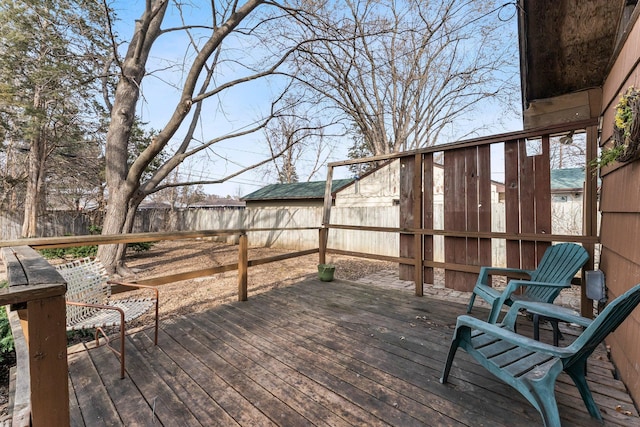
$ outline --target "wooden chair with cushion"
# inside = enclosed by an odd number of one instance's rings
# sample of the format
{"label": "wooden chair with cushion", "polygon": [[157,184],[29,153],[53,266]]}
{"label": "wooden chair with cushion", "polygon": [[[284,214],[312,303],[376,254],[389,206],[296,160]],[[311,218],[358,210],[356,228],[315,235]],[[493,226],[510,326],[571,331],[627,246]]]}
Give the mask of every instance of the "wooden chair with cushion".
{"label": "wooden chair with cushion", "polygon": [[563,370],[570,376],[577,387],[591,417],[602,421],[602,417],[598,408],[594,401],[585,377],[587,359],[608,334],[615,330],[640,303],[640,283],[614,300],[592,321],[573,315],[568,311],[555,309],[554,305],[542,305],[538,307],[542,314],[555,317],[563,321],[588,325],[579,337],[571,344],[565,347],[552,346],[520,335],[513,332],[520,309],[526,309],[529,303],[523,301],[514,303],[501,324],[493,324],[465,315],[458,317],[456,326],[441,380],[442,384],[447,382],[454,357],[458,348],[462,348],[486,369],[521,393],[540,413],[546,427],[560,427],[560,418],[554,391],[556,379]]}
{"label": "wooden chair with cushion", "polygon": [[[575,275],[583,266],[589,258],[587,251],[582,246],[572,243],[563,243],[548,247],[536,270],[528,270],[512,268],[482,267],[466,311],[470,314],[477,295],[491,304],[491,309],[488,320],[489,323],[496,323],[503,305],[511,306],[514,301],[519,300],[552,303],[559,294],[561,290],[571,286],[571,281]],[[491,275],[507,275],[516,273],[529,275],[530,280],[510,280],[503,292],[491,287]],[[514,293],[519,289],[524,291],[520,294]]]}
{"label": "wooden chair with cushion", "polygon": [[[154,287],[108,280],[108,276],[104,267],[97,258],[85,258],[55,267],[67,283],[66,302],[66,315],[67,331],[87,329],[95,329],[96,345],[99,345],[99,334],[103,334],[108,346],[110,341],[103,328],[118,326],[120,330],[120,350],[118,351],[109,346],[119,357],[121,364],[120,378],[124,378],[125,372],[125,333],[126,323],[139,317],[155,306],[155,331],[154,342],[157,346],[158,334],[158,290]],[[153,296],[146,298],[111,299],[111,285],[117,285],[148,289]]]}

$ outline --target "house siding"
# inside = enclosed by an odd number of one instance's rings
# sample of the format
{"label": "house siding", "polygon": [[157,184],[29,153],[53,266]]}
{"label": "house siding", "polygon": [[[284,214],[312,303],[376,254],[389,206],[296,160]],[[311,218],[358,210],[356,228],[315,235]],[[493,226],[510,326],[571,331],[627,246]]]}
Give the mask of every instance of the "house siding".
{"label": "house siding", "polygon": [[[601,239],[602,247],[600,267],[605,272],[609,301],[617,297],[640,281],[640,245],[636,242],[640,232],[640,161],[608,167],[602,172],[601,225]],[[603,86],[602,127],[602,143],[610,144],[616,105],[621,94],[630,86],[640,86],[640,22],[636,21],[630,31],[613,64],[610,72]],[[638,337],[640,333],[640,308],[637,308],[625,322],[612,334],[606,340],[619,373],[636,402],[640,402],[640,341]]]}

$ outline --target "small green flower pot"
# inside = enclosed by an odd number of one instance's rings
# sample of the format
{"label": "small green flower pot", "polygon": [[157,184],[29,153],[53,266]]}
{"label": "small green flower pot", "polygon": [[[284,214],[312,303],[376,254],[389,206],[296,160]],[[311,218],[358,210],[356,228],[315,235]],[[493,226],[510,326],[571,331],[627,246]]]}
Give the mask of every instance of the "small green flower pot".
{"label": "small green flower pot", "polygon": [[318,276],[321,281],[328,282],[332,281],[334,277],[335,269],[335,265],[329,264],[318,264]]}

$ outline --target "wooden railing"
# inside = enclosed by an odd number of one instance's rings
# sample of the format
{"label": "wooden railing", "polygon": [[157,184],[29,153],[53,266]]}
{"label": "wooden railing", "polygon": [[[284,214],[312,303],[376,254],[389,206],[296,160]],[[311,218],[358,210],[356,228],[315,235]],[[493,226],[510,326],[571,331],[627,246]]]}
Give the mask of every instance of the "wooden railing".
{"label": "wooden railing", "polygon": [[[2,259],[6,266],[9,286],[0,290],[0,306],[10,306],[9,314],[15,345],[17,362],[12,411],[12,426],[58,426],[69,425],[69,399],[64,296],[66,291],[64,280],[51,265],[34,250],[91,245],[161,241],[235,235],[239,236],[238,253],[238,262],[225,265],[195,270],[183,273],[142,280],[138,282],[156,286],[182,280],[206,276],[238,269],[238,300],[245,301],[248,297],[247,287],[249,267],[317,253],[319,249],[312,249],[252,260],[248,257],[248,231],[271,231],[272,229],[240,230],[214,230],[167,233],[140,233],[121,235],[101,235],[23,239],[10,241],[0,241]],[[113,293],[124,292],[126,288],[113,287]],[[299,228],[308,230],[318,228]]]}
{"label": "wooden railing", "polygon": [[[597,178],[593,164],[597,156],[598,141],[598,121],[593,119],[545,128],[515,132],[429,147],[413,151],[330,163],[328,167],[320,244],[320,261],[325,260],[326,252],[399,262],[400,278],[415,281],[415,295],[423,295],[423,283],[433,283],[433,268],[442,268],[445,272],[445,286],[468,292],[473,288],[480,265],[491,265],[491,239],[505,240],[507,267],[533,269],[551,242],[580,242],[591,255],[585,269],[593,269],[597,231]],[[385,161],[397,158],[400,163],[399,185],[400,228],[366,227],[331,223],[332,194],[331,190],[334,169],[364,162]],[[583,229],[580,236],[552,234],[550,145],[552,141],[559,141],[559,136],[585,134],[585,152],[580,164],[585,166]],[[357,230],[369,232],[394,232],[400,234],[400,250],[397,258],[330,249],[329,229],[338,230]],[[499,164],[503,167],[504,179],[505,232],[492,231],[491,204],[492,166]],[[442,170],[444,223],[442,230],[434,227],[435,198],[434,194],[436,169]],[[434,258],[434,236],[444,236],[444,262],[436,262]],[[584,314],[590,314],[589,302],[583,290],[581,302]],[[534,140],[540,151],[533,155],[529,155],[528,144]]]}
{"label": "wooden railing", "polygon": [[42,258],[32,249],[26,245],[2,249],[2,258],[6,266],[9,286],[0,290],[0,305],[7,305],[11,307],[10,317],[16,350],[17,364],[15,395],[13,399],[12,426],[62,426],[69,425],[69,402],[66,327],[65,329],[65,298],[66,286],[61,276]]}

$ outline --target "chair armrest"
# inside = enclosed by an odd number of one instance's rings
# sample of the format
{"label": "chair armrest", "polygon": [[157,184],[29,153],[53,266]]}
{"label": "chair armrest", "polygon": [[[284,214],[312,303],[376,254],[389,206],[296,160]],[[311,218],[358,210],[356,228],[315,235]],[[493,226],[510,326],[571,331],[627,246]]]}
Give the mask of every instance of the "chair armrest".
{"label": "chair armrest", "polygon": [[525,275],[531,278],[532,271],[523,269],[515,268],[509,268],[497,267],[485,266],[481,268],[477,282],[478,283],[488,285],[487,281],[489,275],[496,275],[503,276],[516,275],[520,276]]}
{"label": "chair armrest", "polygon": [[532,339],[518,334],[506,328],[501,325],[491,324],[467,315],[462,315],[458,317],[454,338],[459,333],[459,329],[464,328],[483,332],[487,334],[505,341],[512,344],[528,350],[544,353],[555,357],[564,358],[571,356],[575,352],[563,347],[558,347],[538,341]]}
{"label": "chair armrest", "polygon": [[515,291],[522,287],[527,287],[532,286],[552,288],[560,288],[562,289],[571,287],[571,284],[562,284],[556,283],[542,282],[523,280],[510,280],[502,294],[506,297],[508,297]]}
{"label": "chair armrest", "polygon": [[139,284],[127,282],[113,281],[106,282],[110,285],[116,285],[141,289],[145,289],[153,291],[155,294],[156,301],[157,300],[159,299],[159,292],[157,288],[158,287],[152,286]]}
{"label": "chair armrest", "polygon": [[571,309],[550,303],[546,303],[525,301],[516,301],[512,306],[517,310],[524,309],[536,314],[542,315],[542,316],[559,320],[564,322],[573,323],[587,328],[593,321],[593,319],[589,319],[581,316]]}
{"label": "chair armrest", "polygon": [[124,318],[124,312],[121,308],[108,305],[96,304],[79,302],[75,301],[66,301],[65,304],[70,305],[89,307],[100,309],[112,310],[119,311],[122,317]]}

